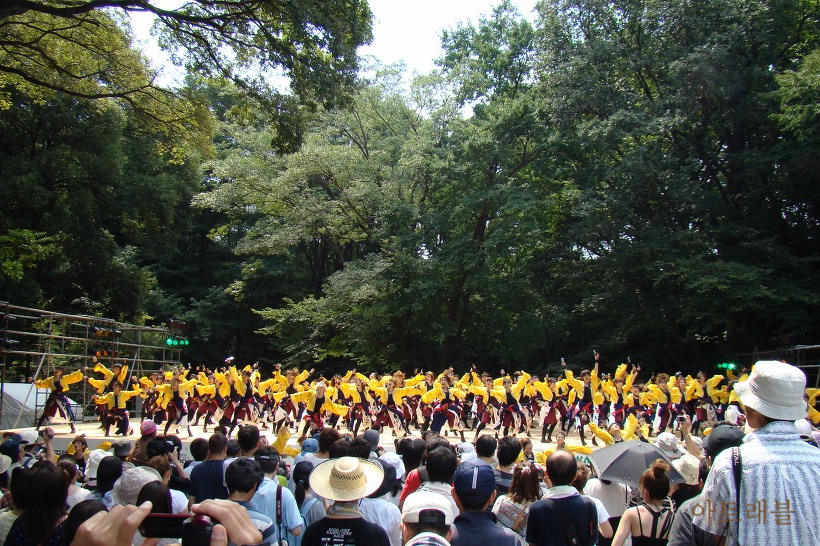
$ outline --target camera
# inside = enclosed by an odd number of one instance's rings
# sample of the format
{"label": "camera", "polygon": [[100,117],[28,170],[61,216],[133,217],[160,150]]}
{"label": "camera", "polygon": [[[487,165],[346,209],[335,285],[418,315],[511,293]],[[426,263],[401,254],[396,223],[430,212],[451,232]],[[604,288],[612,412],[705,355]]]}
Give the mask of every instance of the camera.
{"label": "camera", "polygon": [[185,514],[149,514],[139,526],[139,530],[144,538],[181,538],[181,546],[209,546],[214,523],[207,516],[199,515],[192,516]]}
{"label": "camera", "polygon": [[680,422],[685,422],[686,418],[686,416],[684,415],[678,415],[677,417],[677,421]]}

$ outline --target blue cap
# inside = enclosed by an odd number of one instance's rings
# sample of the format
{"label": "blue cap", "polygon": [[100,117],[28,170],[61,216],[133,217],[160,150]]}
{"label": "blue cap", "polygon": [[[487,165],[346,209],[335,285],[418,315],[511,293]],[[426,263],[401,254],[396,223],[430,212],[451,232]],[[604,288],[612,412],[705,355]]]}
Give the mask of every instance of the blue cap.
{"label": "blue cap", "polygon": [[460,465],[455,472],[453,480],[453,486],[455,491],[462,503],[469,507],[483,506],[490,498],[492,494],[496,489],[496,483],[495,474],[493,468],[482,461],[480,463],[474,460],[470,460]]}
{"label": "blue cap", "polygon": [[8,456],[11,459],[12,463],[17,462],[20,458],[20,442],[12,439],[9,439],[0,444],[0,454]]}
{"label": "blue cap", "polygon": [[302,446],[301,453],[304,454],[311,453],[315,453],[318,451],[319,445],[317,440],[313,438],[308,438],[303,441]]}

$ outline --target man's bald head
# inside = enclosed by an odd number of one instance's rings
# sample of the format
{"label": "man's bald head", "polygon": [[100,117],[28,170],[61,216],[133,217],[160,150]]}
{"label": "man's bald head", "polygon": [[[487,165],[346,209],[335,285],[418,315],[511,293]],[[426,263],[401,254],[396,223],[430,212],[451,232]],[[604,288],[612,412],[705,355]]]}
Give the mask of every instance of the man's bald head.
{"label": "man's bald head", "polygon": [[558,450],[550,455],[547,459],[546,464],[547,475],[553,487],[561,485],[570,485],[575,478],[577,473],[577,461],[570,451]]}

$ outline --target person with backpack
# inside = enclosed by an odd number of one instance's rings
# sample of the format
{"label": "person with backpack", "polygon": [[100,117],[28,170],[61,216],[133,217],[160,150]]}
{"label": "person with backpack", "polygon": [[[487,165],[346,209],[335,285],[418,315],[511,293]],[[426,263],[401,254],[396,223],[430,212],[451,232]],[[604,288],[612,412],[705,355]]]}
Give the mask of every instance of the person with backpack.
{"label": "person with backpack", "polygon": [[[312,494],[309,485],[309,477],[314,467],[313,463],[306,461],[301,461],[293,467],[292,474],[292,479],[294,483],[294,497],[303,521],[303,529],[306,529],[310,524],[323,518],[327,515],[323,502]],[[301,546],[301,536],[296,536],[289,533],[288,538],[289,546]]]}
{"label": "person with backpack", "polygon": [[598,525],[607,519],[600,521],[597,508],[592,499],[578,493],[577,489],[571,485],[577,474],[578,464],[573,454],[568,451],[560,450],[551,454],[546,461],[547,473],[552,487],[543,499],[531,505],[525,535],[527,543],[534,546],[563,546],[567,545],[586,546],[597,544],[598,539]]}
{"label": "person with backpack", "polygon": [[274,523],[276,531],[270,541],[270,545],[275,545],[287,539],[288,534],[295,536],[301,535],[305,528],[294,496],[288,488],[281,485],[277,477],[280,464],[280,454],[274,447],[266,446],[255,450],[253,459],[259,464],[264,476],[263,481],[250,501],[250,508],[255,511],[260,512],[270,517]]}

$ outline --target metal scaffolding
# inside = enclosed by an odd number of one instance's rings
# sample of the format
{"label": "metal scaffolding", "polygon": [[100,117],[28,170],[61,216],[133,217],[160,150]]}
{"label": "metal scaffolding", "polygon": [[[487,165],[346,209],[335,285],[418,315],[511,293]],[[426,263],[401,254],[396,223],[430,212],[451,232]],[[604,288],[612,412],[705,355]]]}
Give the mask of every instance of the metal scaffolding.
{"label": "metal scaffolding", "polygon": [[[0,351],[2,358],[0,362],[0,419],[3,412],[4,386],[9,380],[9,373],[16,373],[21,383],[30,383],[24,407],[33,396],[35,400],[35,423],[19,423],[22,409],[16,417],[14,426],[34,426],[47,400],[34,386],[34,381],[50,377],[57,366],[62,366],[67,374],[79,369],[88,368],[88,375],[93,377],[94,359],[110,369],[116,362],[129,366],[128,379],[180,365],[181,348],[165,343],[171,333],[165,326],[141,326],[95,316],[68,314],[16,306],[6,302],[0,302]],[[85,380],[71,386],[65,395],[81,403],[83,409],[76,417],[82,421],[93,407],[93,390]]]}

